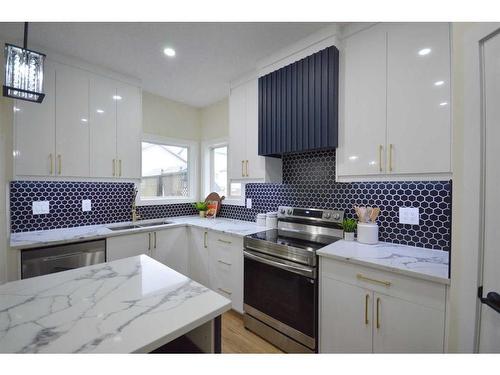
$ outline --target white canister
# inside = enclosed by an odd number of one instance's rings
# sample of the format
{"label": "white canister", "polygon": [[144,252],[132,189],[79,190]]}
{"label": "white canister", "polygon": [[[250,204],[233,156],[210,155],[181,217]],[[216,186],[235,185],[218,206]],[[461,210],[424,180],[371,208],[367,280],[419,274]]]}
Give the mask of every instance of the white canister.
{"label": "white canister", "polygon": [[269,229],[273,229],[277,228],[277,212],[268,212],[266,215],[266,227]]}
{"label": "white canister", "polygon": [[378,244],[378,224],[374,223],[359,223],[358,221],[357,228],[357,238],[358,242],[366,244]]}
{"label": "white canister", "polygon": [[266,227],[266,214],[264,213],[258,213],[256,219],[256,224],[259,226]]}

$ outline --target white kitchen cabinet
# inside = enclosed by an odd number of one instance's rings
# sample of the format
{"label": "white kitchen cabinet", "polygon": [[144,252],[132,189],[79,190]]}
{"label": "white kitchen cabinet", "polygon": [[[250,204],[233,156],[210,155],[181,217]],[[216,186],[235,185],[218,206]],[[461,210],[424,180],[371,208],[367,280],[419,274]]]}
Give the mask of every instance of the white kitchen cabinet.
{"label": "white kitchen cabinet", "polygon": [[399,24],[379,24],[348,37],[343,42],[341,68],[341,84],[342,96],[339,144],[337,151],[337,177],[339,181],[374,180],[397,178],[427,179],[432,178],[449,178],[451,174],[450,47],[449,23]]}
{"label": "white kitchen cabinet", "polygon": [[55,65],[47,59],[44,69],[44,92],[47,94],[41,104],[20,100],[16,100],[13,107],[14,115],[14,156],[15,174],[21,176],[49,176],[54,175],[55,147]]}
{"label": "white kitchen cabinet", "polygon": [[184,275],[189,276],[189,264],[187,235],[187,231],[185,227],[180,227],[176,228],[170,228],[156,231],[152,233],[152,257],[162,263]]}
{"label": "white kitchen cabinet", "polygon": [[194,280],[205,286],[210,287],[209,263],[208,240],[208,230],[194,227],[190,227],[188,230],[189,256],[189,277]]}
{"label": "white kitchen cabinet", "polygon": [[321,303],[321,344],[322,352],[341,353],[371,353],[372,351],[373,292],[367,289],[345,283],[326,277],[321,279],[321,294],[323,297]]}
{"label": "white kitchen cabinet", "polygon": [[151,232],[141,233],[137,233],[112,237],[106,238],[106,261],[111,261],[144,254],[151,255]]}
{"label": "white kitchen cabinet", "polygon": [[[438,173],[451,171],[451,149],[450,72],[450,44],[449,25],[445,23],[406,23],[388,25],[387,69],[388,73],[387,88],[387,124],[388,172],[396,174]],[[418,54],[426,48],[431,50],[426,56]]]}
{"label": "white kitchen cabinet", "polygon": [[89,74],[80,69],[61,64],[57,64],[56,69],[56,144],[56,174],[60,176],[85,177],[90,175],[90,158],[89,103]]}
{"label": "white kitchen cabinet", "polygon": [[116,94],[116,86],[115,81],[109,80],[99,76],[93,76],[90,81],[90,161],[91,175],[95,177],[117,177],[116,152],[117,123],[116,108],[116,102],[113,98]]}
{"label": "white kitchen cabinet", "polygon": [[116,99],[117,122],[116,145],[117,153],[116,158],[118,163],[117,168],[118,177],[122,178],[137,179],[141,177],[141,149],[142,127],[142,92],[140,88],[123,83],[117,82]]}
{"label": "white kitchen cabinet", "polygon": [[344,79],[343,86],[344,95],[340,97],[343,119],[339,131],[339,146],[337,151],[338,169],[338,175],[376,175],[385,172],[386,116],[386,31],[383,27],[375,26],[364,32],[356,34],[345,41],[340,65]]}
{"label": "white kitchen cabinet", "polygon": [[281,182],[282,176],[282,164],[281,159],[277,158],[264,157],[258,155],[258,80],[255,78],[231,89],[229,99],[229,176],[230,180],[257,180],[265,182]]}
{"label": "white kitchen cabinet", "polygon": [[321,257],[320,264],[320,353],[443,353],[444,349],[446,302],[446,286],[439,283],[410,277]]}
{"label": "white kitchen cabinet", "polygon": [[214,290],[232,301],[232,308],[238,312],[243,313],[243,239],[241,238],[222,234],[215,231],[208,231],[209,264],[210,287]]}

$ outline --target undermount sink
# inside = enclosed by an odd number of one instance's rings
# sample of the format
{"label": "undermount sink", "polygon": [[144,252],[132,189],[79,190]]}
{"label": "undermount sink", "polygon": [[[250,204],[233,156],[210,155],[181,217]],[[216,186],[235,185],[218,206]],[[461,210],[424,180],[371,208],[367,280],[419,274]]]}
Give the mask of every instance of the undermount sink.
{"label": "undermount sink", "polygon": [[144,228],[146,227],[157,226],[171,224],[173,223],[168,221],[163,221],[161,222],[157,222],[149,223],[139,224],[136,226]]}
{"label": "undermount sink", "polygon": [[135,225],[126,225],[122,226],[108,227],[109,230],[115,231],[128,230],[141,228],[141,226]]}
{"label": "undermount sink", "polygon": [[167,221],[163,221],[159,222],[144,223],[138,224],[131,224],[119,226],[109,227],[107,228],[113,231],[117,231],[128,230],[144,228],[157,226],[170,224],[173,222]]}

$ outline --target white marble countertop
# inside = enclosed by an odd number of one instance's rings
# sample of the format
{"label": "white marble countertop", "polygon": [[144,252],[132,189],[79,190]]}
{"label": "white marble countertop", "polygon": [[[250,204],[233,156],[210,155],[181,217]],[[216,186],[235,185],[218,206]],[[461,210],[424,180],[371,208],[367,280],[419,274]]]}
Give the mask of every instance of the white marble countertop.
{"label": "white marble countertop", "polygon": [[10,234],[10,247],[13,249],[24,249],[54,245],[66,243],[99,239],[127,234],[142,232],[148,232],[172,227],[187,226],[193,226],[205,228],[240,237],[266,230],[265,227],[258,226],[253,222],[223,218],[208,219],[197,216],[182,216],[169,218],[139,221],[135,224],[142,224],[163,221],[168,221],[170,224],[126,230],[116,230],[114,231],[109,228],[132,224],[131,222],[127,222],[56,229],[17,233]]}
{"label": "white marble countertop", "polygon": [[110,262],[9,283],[0,286],[0,353],[120,353],[149,352],[209,321],[230,309],[231,301],[145,255]]}
{"label": "white marble countertop", "polygon": [[384,270],[398,273],[445,284],[449,284],[448,272],[449,266],[449,253],[445,251],[428,249],[390,243],[380,242],[375,245],[370,245],[362,244],[356,241],[350,241],[340,240],[321,249],[317,253],[318,255]]}

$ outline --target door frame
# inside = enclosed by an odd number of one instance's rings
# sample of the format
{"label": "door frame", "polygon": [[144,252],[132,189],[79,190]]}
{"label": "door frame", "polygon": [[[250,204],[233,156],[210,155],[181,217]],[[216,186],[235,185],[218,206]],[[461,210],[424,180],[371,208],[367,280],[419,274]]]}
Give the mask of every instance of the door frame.
{"label": "door frame", "polygon": [[483,140],[485,132],[482,75],[482,44],[500,28],[500,23],[453,23],[453,59],[452,78],[453,112],[452,116],[453,126],[453,182],[451,280],[448,327],[448,352],[477,352],[479,343],[480,305],[477,295],[477,290],[482,280],[483,234],[482,225],[484,214],[484,174],[483,165],[484,153]]}

